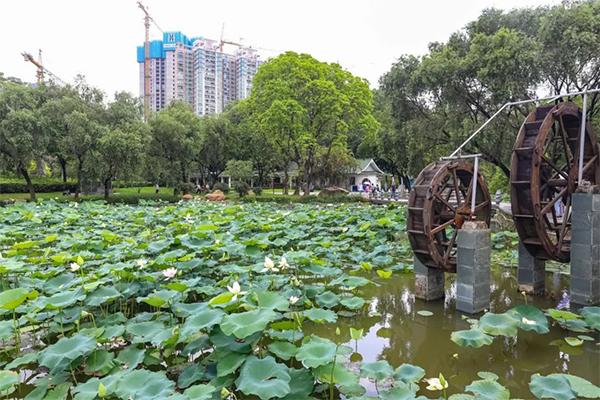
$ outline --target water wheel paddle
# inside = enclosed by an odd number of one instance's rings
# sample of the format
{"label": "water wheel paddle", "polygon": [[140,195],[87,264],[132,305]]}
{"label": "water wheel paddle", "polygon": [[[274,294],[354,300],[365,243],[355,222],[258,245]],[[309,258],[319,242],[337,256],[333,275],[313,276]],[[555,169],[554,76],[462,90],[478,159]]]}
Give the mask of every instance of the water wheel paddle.
{"label": "water wheel paddle", "polygon": [[441,269],[448,272],[456,272],[456,240],[458,231],[465,221],[474,219],[486,222],[489,227],[492,206],[489,192],[482,176],[478,174],[475,214],[471,214],[471,207],[473,168],[472,164],[464,160],[452,160],[432,163],[423,169],[415,181],[409,196],[407,226],[407,231],[414,254],[425,266]]}
{"label": "water wheel paddle", "polygon": [[[577,105],[571,102],[539,107],[528,115],[520,129],[512,152],[510,186],[513,219],[521,241],[533,256],[563,262],[570,262],[571,219],[571,196],[578,187],[579,139],[581,131],[581,112]],[[595,184],[600,183],[600,161],[596,139],[588,123],[586,126],[583,179]]]}

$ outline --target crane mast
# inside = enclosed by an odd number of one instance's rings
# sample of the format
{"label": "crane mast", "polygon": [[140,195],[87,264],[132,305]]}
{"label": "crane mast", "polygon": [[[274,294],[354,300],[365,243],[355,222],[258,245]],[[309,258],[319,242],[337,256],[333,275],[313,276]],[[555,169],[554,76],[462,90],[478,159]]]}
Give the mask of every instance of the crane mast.
{"label": "crane mast", "polygon": [[38,85],[41,85],[44,81],[45,74],[54,80],[62,84],[65,84],[65,82],[46,68],[43,66],[42,59],[42,50],[40,49],[38,53],[38,57],[37,61],[30,53],[24,52],[23,51],[22,55],[25,61],[31,63],[37,67],[36,73],[37,81]]}

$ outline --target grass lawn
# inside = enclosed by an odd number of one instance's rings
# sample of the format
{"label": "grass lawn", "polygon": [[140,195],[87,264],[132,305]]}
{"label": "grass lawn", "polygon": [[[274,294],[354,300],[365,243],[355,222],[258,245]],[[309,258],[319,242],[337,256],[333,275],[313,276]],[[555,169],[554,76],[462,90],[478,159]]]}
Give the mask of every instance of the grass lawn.
{"label": "grass lawn", "polygon": [[[118,197],[143,195],[144,198],[158,198],[164,196],[171,196],[173,193],[173,189],[166,187],[161,187],[158,196],[155,193],[155,188],[151,186],[135,188],[137,187],[126,188],[115,188],[111,197]],[[57,200],[73,199],[74,195],[66,196],[61,192],[50,192],[48,193],[36,193],[37,199],[59,199]],[[29,193],[0,193],[0,201],[13,199],[19,201],[24,201],[29,199]],[[103,194],[98,194],[94,195],[82,195],[81,199],[98,199],[103,197]]]}

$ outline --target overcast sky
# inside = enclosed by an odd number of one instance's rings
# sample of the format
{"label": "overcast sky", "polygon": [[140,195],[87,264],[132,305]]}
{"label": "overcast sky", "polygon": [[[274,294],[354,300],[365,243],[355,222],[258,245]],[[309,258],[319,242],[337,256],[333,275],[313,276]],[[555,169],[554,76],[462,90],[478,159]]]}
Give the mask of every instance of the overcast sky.
{"label": "overcast sky", "polygon": [[[379,78],[401,54],[425,54],[429,42],[446,40],[450,34],[477,17],[485,7],[509,9],[519,6],[534,6],[558,3],[554,0],[278,0],[248,0],[178,1],[144,0],[156,22],[164,31],[179,30],[189,36],[201,36],[218,39],[224,26],[224,38],[260,48],[263,60],[285,50],[309,53],[323,61],[337,62],[355,74],[368,79],[372,86],[376,86]],[[133,0],[20,0],[3,2],[0,14],[0,71],[27,81],[35,81],[35,67],[23,61],[20,53],[24,51],[37,55],[37,49],[42,48],[45,66],[64,80],[71,81],[76,74],[84,74],[90,83],[99,87],[111,96],[116,91],[125,90],[138,94],[138,67],[136,61],[136,45],[142,45],[144,38],[143,16]],[[156,27],[151,27],[151,39],[163,38]]]}

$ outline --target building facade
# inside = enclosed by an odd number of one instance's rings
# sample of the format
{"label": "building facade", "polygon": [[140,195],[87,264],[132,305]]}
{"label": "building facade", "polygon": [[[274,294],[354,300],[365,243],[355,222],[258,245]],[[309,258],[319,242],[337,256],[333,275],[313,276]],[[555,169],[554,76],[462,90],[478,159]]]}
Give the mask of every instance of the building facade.
{"label": "building facade", "polygon": [[[175,100],[181,100],[189,104],[198,115],[205,115],[223,112],[228,103],[248,97],[251,91],[253,78],[261,61],[255,49],[247,47],[239,47],[232,53],[225,53],[220,42],[200,37],[190,38],[180,32],[165,32],[162,40],[150,41],[150,111],[157,112]],[[144,97],[144,46],[137,46],[137,60],[139,67],[140,95]]]}

